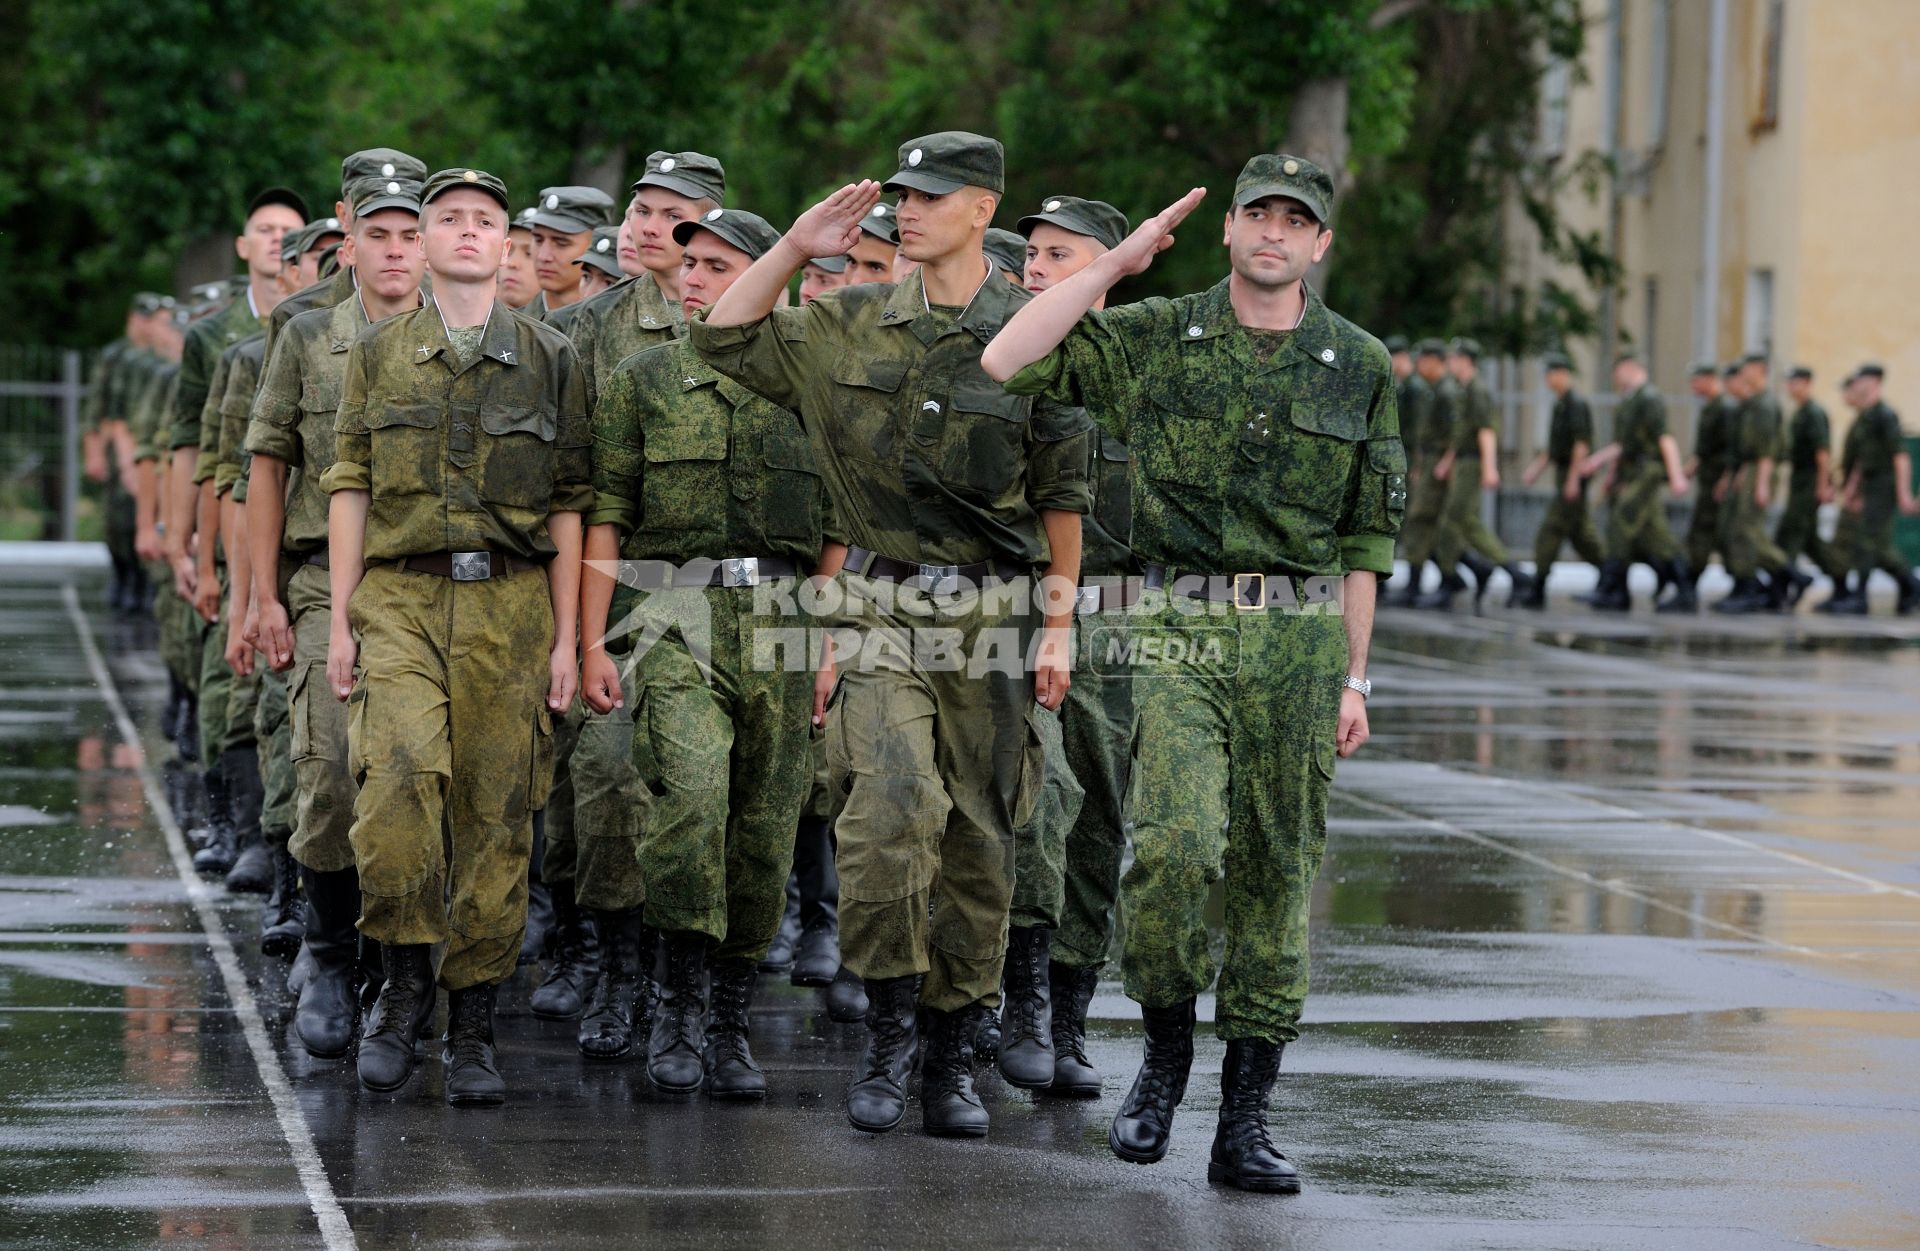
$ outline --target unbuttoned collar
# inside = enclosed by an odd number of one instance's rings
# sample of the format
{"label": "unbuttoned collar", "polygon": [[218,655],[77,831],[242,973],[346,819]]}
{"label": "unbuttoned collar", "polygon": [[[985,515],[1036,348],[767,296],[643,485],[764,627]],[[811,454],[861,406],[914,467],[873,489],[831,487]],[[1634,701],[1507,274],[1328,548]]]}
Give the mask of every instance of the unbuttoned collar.
{"label": "unbuttoned collar", "polygon": [[[433,314],[416,318],[412,361],[422,365],[445,352],[449,366],[455,373],[460,371],[457,354],[453,352],[445,321],[436,301],[429,299],[421,312]],[[490,310],[480,344],[480,356],[511,366],[520,364],[518,336],[512,312],[497,297]]]}
{"label": "unbuttoned collar", "polygon": [[[987,277],[960,314],[959,327],[974,335],[983,344],[990,342],[1011,316],[1016,289],[1001,276],[999,271],[989,260]],[[882,326],[903,326],[929,311],[922,272],[917,268],[895,286],[882,310],[881,321]]]}
{"label": "unbuttoned collar", "polygon": [[1312,285],[1302,283],[1306,301],[1302,316],[1280,351],[1264,364],[1255,357],[1247,330],[1240,324],[1232,308],[1229,279],[1224,278],[1202,295],[1187,324],[1176,328],[1177,337],[1183,343],[1198,343],[1225,337],[1231,355],[1259,371],[1286,368],[1303,359],[1336,370],[1346,366],[1345,353],[1336,340],[1332,317]]}
{"label": "unbuttoned collar", "polygon": [[359,332],[370,324],[363,307],[361,297],[356,293],[335,305],[332,310],[329,323],[329,352],[336,354],[349,351]]}
{"label": "unbuttoned collar", "polygon": [[668,299],[650,270],[624,280],[619,286],[626,289],[625,296],[640,326],[652,330],[673,328],[684,324],[684,312],[678,301]]}

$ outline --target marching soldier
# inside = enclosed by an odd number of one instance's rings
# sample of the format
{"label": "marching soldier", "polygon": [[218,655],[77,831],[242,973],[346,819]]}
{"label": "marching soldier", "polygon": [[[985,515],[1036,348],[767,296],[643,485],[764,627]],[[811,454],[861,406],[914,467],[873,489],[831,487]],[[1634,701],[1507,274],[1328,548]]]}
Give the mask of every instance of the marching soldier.
{"label": "marching soldier", "polygon": [[1482,495],[1499,487],[1498,447],[1499,407],[1477,371],[1481,350],[1476,340],[1461,338],[1449,345],[1448,367],[1458,387],[1459,408],[1452,423],[1451,444],[1432,469],[1434,481],[1446,483],[1443,529],[1435,551],[1443,576],[1441,594],[1450,600],[1446,576],[1458,564],[1465,564],[1476,578],[1476,603],[1484,595],[1493,568],[1505,569],[1510,580],[1509,608],[1533,595],[1533,580],[1512,562],[1504,545],[1481,518]]}
{"label": "marching soldier", "polygon": [[1443,570],[1440,584],[1430,596],[1422,596],[1421,585],[1425,566],[1433,562],[1445,525],[1446,486],[1430,475],[1451,445],[1457,391],[1446,371],[1445,344],[1436,337],[1420,340],[1413,348],[1414,369],[1400,390],[1403,443],[1409,455],[1408,502],[1401,532],[1403,553],[1409,567],[1409,583],[1396,595],[1390,594],[1383,602],[1400,607],[1450,606],[1452,596],[1466,589],[1456,570]]}
{"label": "marching soldier", "polygon": [[1697,486],[1685,547],[1685,570],[1690,580],[1659,606],[1672,611],[1694,611],[1685,604],[1697,605],[1696,583],[1718,547],[1728,457],[1737,403],[1724,393],[1720,371],[1710,360],[1696,363],[1690,370],[1689,384],[1692,394],[1704,402],[1695,425],[1694,454],[1685,467],[1685,475]]}
{"label": "marching soldier", "polygon": [[1593,448],[1593,426],[1590,406],[1585,397],[1572,390],[1572,360],[1563,353],[1552,352],[1545,357],[1546,382],[1556,398],[1551,415],[1548,443],[1523,473],[1523,483],[1530,487],[1550,464],[1553,468],[1555,493],[1536,536],[1533,584],[1518,600],[1519,606],[1542,610],[1545,605],[1545,590],[1549,573],[1563,543],[1571,543],[1577,553],[1598,568],[1605,564],[1605,551],[1587,506],[1587,478],[1581,470]]}
{"label": "marching soldier", "polygon": [[1735,418],[1729,457],[1729,479],[1723,507],[1723,555],[1736,584],[1733,593],[1713,606],[1719,612],[1733,614],[1781,610],[1810,583],[1810,577],[1793,569],[1784,553],[1773,543],[1766,530],[1766,513],[1771,504],[1775,464],[1781,436],[1780,409],[1768,383],[1768,363],[1764,354],[1754,353],[1742,359],[1737,372],[1739,405]]}
{"label": "marching soldier", "polygon": [[1899,416],[1881,397],[1885,369],[1874,361],[1860,365],[1846,382],[1845,399],[1857,411],[1843,448],[1842,522],[1834,545],[1850,559],[1853,585],[1836,588],[1836,596],[1821,606],[1824,611],[1859,616],[1868,612],[1868,583],[1876,567],[1894,578],[1899,588],[1895,611],[1904,616],[1920,603],[1920,580],[1894,546],[1893,528],[1897,513],[1920,513],[1920,502],[1913,497],[1911,459],[1905,449]]}
{"label": "marching soldier", "polygon": [[1840,588],[1848,573],[1847,562],[1818,534],[1818,510],[1833,499],[1831,436],[1828,412],[1812,395],[1812,370],[1803,364],[1790,370],[1785,388],[1795,407],[1788,424],[1786,451],[1791,470],[1788,498],[1773,539],[1789,562],[1804,554]]}
{"label": "marching soldier", "polygon": [[1605,492],[1610,503],[1605,558],[1591,606],[1600,611],[1629,611],[1631,604],[1627,575],[1633,562],[1647,563],[1655,572],[1658,582],[1674,586],[1673,596],[1656,606],[1660,612],[1695,612],[1695,577],[1667,523],[1662,489],[1683,495],[1688,485],[1674,437],[1667,431],[1664,401],[1651,385],[1644,364],[1630,352],[1616,359],[1613,377],[1615,393],[1622,397],[1614,419],[1615,441],[1587,457],[1583,472],[1589,477],[1610,465]]}

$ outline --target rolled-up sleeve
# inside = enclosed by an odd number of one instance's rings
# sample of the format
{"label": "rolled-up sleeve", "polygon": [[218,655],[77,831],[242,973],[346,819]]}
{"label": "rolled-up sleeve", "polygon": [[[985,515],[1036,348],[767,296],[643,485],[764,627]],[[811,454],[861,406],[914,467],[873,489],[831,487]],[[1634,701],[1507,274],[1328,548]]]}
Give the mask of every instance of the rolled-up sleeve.
{"label": "rolled-up sleeve", "polygon": [[625,368],[616,371],[600,390],[593,417],[592,470],[594,501],[586,522],[591,525],[608,524],[615,525],[623,536],[632,532],[638,524],[638,504],[644,455],[642,426],[637,403],[637,391],[632,374]]}
{"label": "rolled-up sleeve", "polygon": [[1359,459],[1347,510],[1338,528],[1338,546],[1347,572],[1365,570],[1388,576],[1393,570],[1394,548],[1407,503],[1407,455],[1400,433],[1396,395],[1389,368],[1381,349],[1371,402],[1364,453]]}
{"label": "rolled-up sleeve", "polygon": [[349,353],[346,365],[342,399],[335,421],[335,460],[321,477],[321,489],[330,493],[345,490],[369,491],[371,484],[371,440],[366,418],[368,400],[369,354],[367,341],[364,337],[356,341]]}
{"label": "rolled-up sleeve", "polygon": [[555,355],[554,364],[557,375],[556,411],[558,415],[555,445],[554,488],[549,513],[571,512],[585,514],[591,511],[594,501],[592,474],[592,431],[587,411],[586,390],[578,360],[571,344],[567,344]]}
{"label": "rolled-up sleeve", "polygon": [[708,324],[704,313],[688,323],[688,341],[696,353],[712,368],[776,404],[797,412],[802,410],[801,396],[812,346],[821,340],[816,323],[820,301],[800,308],[776,309],[765,318],[735,326],[715,327]]}

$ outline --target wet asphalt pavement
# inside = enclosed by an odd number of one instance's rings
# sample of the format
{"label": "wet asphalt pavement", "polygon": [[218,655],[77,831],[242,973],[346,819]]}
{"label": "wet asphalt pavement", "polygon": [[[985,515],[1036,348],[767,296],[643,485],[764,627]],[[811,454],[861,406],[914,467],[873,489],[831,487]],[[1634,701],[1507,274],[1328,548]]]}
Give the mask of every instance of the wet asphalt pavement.
{"label": "wet asphalt pavement", "polygon": [[[1038,1098],[985,1078],[993,1132],[988,1143],[936,1141],[917,1133],[917,1110],[894,1135],[866,1139],[847,1128],[841,1097],[862,1031],[828,1022],[815,994],[763,978],[754,1043],[774,1091],[765,1107],[720,1107],[651,1091],[638,1064],[592,1065],[577,1056],[570,1028],[527,1013],[528,969],[511,983],[499,1025],[511,1103],[497,1112],[444,1107],[436,1057],[398,1097],[363,1093],[348,1062],[316,1063],[283,1041],[292,1007],[280,965],[256,953],[257,904],[203,891],[205,915],[231,939],[210,939],[143,789],[140,748],[126,745],[55,574],[0,572],[0,1246],[107,1247],[1064,1246],[1734,1248],[1920,1245],[1920,619],[1599,619],[1569,604],[1540,615],[1387,615],[1377,634],[1372,745],[1340,769],[1317,903],[1307,1037],[1287,1051],[1272,1118],[1276,1140],[1302,1168],[1304,1194],[1258,1198],[1205,1183],[1222,1045],[1205,1035],[1169,1159],[1145,1169],[1112,1158],[1104,1133],[1138,1059],[1138,1012],[1111,981],[1101,988],[1092,1053],[1108,1079],[1097,1103]],[[164,686],[159,660],[98,608],[98,581],[76,574],[85,613],[153,768],[165,757],[153,725]]]}

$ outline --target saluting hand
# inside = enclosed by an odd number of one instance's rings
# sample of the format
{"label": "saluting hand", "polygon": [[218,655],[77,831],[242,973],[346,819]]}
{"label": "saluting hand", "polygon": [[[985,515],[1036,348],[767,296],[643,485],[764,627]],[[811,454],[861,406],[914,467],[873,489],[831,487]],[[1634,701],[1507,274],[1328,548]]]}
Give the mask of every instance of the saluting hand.
{"label": "saluting hand", "polygon": [[1123,276],[1141,273],[1148,268],[1157,254],[1172,246],[1175,241],[1172,231],[1196,208],[1207,192],[1197,186],[1180,199],[1143,223],[1108,254],[1108,260]]}
{"label": "saluting hand", "polygon": [[869,179],[844,186],[804,212],[788,230],[784,240],[804,258],[827,257],[845,254],[859,241],[860,223],[880,200],[882,193],[881,183]]}

